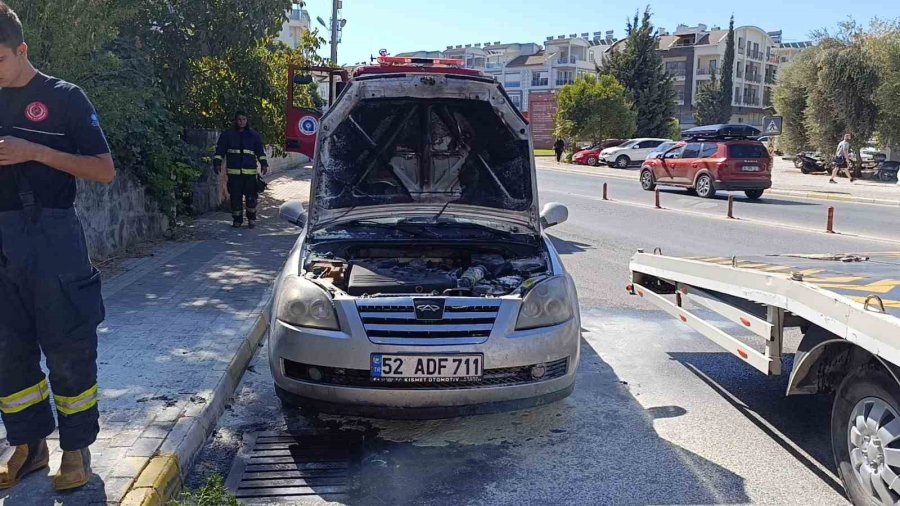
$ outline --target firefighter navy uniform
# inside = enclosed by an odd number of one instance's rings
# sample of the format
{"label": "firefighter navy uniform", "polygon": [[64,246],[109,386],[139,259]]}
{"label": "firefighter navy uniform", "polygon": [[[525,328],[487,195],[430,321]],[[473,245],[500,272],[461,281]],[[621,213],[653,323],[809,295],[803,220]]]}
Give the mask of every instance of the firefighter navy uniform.
{"label": "firefighter navy uniform", "polygon": [[234,224],[238,226],[243,223],[244,205],[246,201],[246,214],[248,221],[252,224],[257,218],[258,191],[257,186],[257,163],[266,169],[269,165],[261,136],[248,126],[244,129],[232,128],[222,133],[218,140],[214,159],[214,163],[219,164],[224,158],[226,165],[226,171],[228,180],[227,187],[230,197],[230,202]]}
{"label": "firefighter navy uniform", "polygon": [[[98,434],[97,327],[105,318],[99,273],[91,264],[82,227],[75,210],[76,180],[73,176],[37,162],[29,162],[0,168],[0,410],[10,446],[35,444],[50,435],[58,423],[60,447],[66,451],[83,450],[94,442]],[[0,136],[16,137],[66,153],[93,156],[109,153],[109,148],[93,106],[81,89],[69,83],[38,73],[26,87],[0,89]],[[45,376],[41,366],[42,352],[50,377]],[[51,409],[51,396],[57,412],[57,421]]]}

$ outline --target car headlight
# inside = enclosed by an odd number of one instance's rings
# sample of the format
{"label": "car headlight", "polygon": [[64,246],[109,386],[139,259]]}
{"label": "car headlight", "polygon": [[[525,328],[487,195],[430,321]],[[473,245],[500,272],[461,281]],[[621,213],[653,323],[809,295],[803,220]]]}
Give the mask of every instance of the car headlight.
{"label": "car headlight", "polygon": [[521,307],[516,326],[516,330],[525,330],[551,326],[563,323],[573,318],[575,313],[567,280],[563,275],[543,281],[533,288],[526,296]]}
{"label": "car headlight", "polygon": [[318,286],[310,281],[297,276],[286,276],[282,284],[277,306],[276,316],[279,320],[295,326],[330,330],[340,330],[332,299],[328,294]]}

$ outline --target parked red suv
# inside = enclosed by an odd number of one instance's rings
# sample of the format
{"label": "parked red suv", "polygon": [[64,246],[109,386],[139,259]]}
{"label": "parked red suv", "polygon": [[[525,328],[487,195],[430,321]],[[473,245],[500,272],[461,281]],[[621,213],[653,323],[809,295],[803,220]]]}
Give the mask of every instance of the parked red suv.
{"label": "parked red suv", "polygon": [[695,191],[701,198],[713,198],[718,190],[731,190],[744,191],[749,199],[759,199],[772,184],[771,179],[772,160],[765,145],[752,139],[760,134],[758,129],[745,125],[714,125],[690,129],[684,132],[685,141],[679,142],[675,147],[644,163],[640,175],[641,184],[644,190],[653,191],[657,185],[683,187]]}

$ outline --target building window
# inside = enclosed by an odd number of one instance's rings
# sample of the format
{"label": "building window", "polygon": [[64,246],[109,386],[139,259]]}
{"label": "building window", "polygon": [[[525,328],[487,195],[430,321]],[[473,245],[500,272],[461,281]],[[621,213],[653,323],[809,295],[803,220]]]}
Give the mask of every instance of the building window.
{"label": "building window", "polygon": [[572,71],[558,71],[557,73],[556,86],[563,86],[574,82],[574,77]]}
{"label": "building window", "polygon": [[510,95],[511,104],[513,105],[519,110],[521,111],[522,107],[521,106],[522,99],[521,101],[521,96],[517,94]]}
{"label": "building window", "polygon": [[517,73],[515,74],[505,74],[505,88],[521,88],[521,75]]}
{"label": "building window", "polygon": [[684,103],[685,97],[685,88],[682,84],[682,86],[675,86],[676,96],[676,100],[681,103]]}
{"label": "building window", "polygon": [[547,86],[549,85],[549,72],[545,71],[532,71],[532,80],[531,85],[532,87]]}
{"label": "building window", "polygon": [[738,48],[742,50],[743,50],[745,46],[744,39],[741,37],[739,37]]}
{"label": "building window", "polygon": [[736,66],[737,77],[740,78],[744,77],[743,76],[743,65],[742,65],[738,63]]}
{"label": "building window", "polygon": [[670,61],[665,63],[665,67],[667,72],[672,75],[676,77],[684,77],[686,74],[686,61]]}
{"label": "building window", "polygon": [[741,102],[741,88],[739,87],[735,87],[734,100],[735,103],[740,104]]}

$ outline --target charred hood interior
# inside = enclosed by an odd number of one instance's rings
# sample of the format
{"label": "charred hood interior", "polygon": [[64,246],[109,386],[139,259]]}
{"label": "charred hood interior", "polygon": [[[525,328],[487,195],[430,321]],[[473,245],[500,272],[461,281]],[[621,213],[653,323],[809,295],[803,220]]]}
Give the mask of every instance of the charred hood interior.
{"label": "charred hood interior", "polygon": [[534,203],[531,159],[528,142],[515,135],[487,102],[481,100],[385,98],[362,100],[325,140],[325,153],[317,175],[316,206],[330,210],[389,204],[461,204],[515,211],[527,211]]}
{"label": "charred hood interior", "polygon": [[325,248],[315,248],[308,258],[304,269],[308,278],[333,291],[339,290],[352,296],[365,297],[401,295],[430,295],[487,297],[514,294],[534,285],[538,281],[549,275],[550,267],[546,254],[536,246],[520,244],[503,245],[443,244],[367,244],[347,242],[341,244],[331,243]]}

